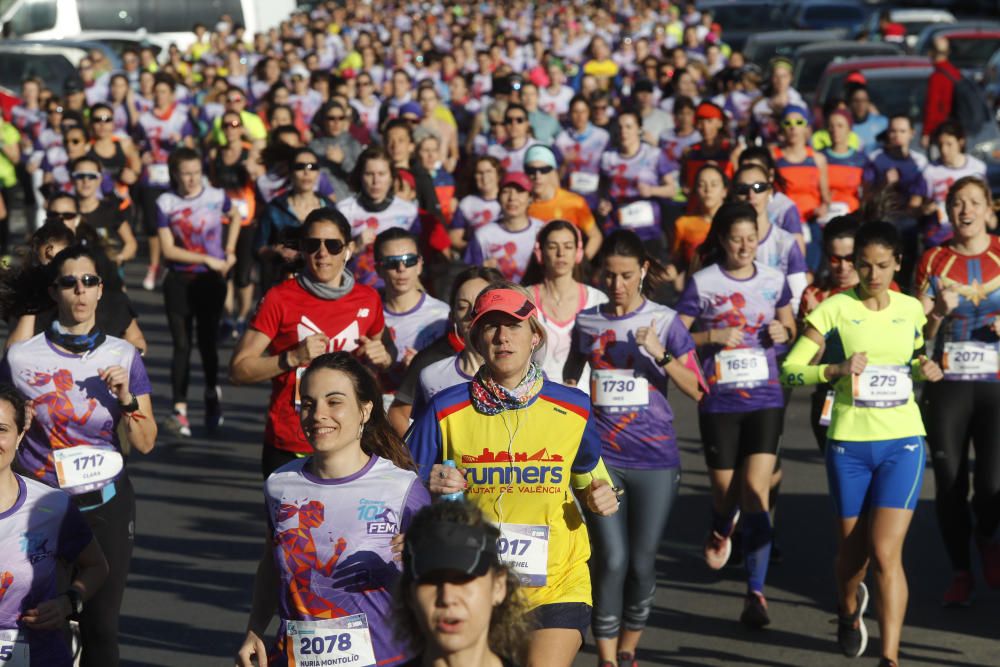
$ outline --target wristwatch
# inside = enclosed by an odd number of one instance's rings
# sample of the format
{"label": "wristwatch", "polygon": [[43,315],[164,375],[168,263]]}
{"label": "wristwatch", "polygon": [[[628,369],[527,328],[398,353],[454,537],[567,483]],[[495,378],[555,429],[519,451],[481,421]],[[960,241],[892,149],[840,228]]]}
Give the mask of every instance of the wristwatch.
{"label": "wristwatch", "polygon": [[69,600],[71,607],[71,613],[68,618],[78,617],[82,613],[83,605],[83,600],[81,594],[76,589],[71,587],[64,592],[64,594]]}
{"label": "wristwatch", "polygon": [[670,363],[674,358],[669,352],[665,350],[662,357],[656,361],[657,365],[661,367],[664,367]]}
{"label": "wristwatch", "polygon": [[131,402],[125,404],[119,403],[119,407],[122,412],[127,413],[131,413],[137,411],[139,408],[138,400],[136,395],[132,394]]}

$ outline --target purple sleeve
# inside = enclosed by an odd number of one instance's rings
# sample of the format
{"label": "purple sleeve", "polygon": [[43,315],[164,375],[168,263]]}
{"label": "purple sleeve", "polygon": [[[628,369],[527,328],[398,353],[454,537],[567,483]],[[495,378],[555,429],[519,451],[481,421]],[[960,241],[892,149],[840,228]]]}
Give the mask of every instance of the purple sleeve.
{"label": "purple sleeve", "polygon": [[157,228],[169,228],[169,219],[167,215],[161,207],[158,199],[156,206],[156,224]]}
{"label": "purple sleeve", "polygon": [[782,216],[779,226],[793,234],[803,234],[801,217],[797,206],[789,206]]}
{"label": "purple sleeve", "polygon": [[666,331],[663,341],[667,350],[673,357],[678,358],[695,349],[695,345],[689,331],[679,317],[675,317]]}
{"label": "purple sleeve", "polygon": [[484,259],[481,247],[478,239],[478,235],[468,243],[465,258],[465,263],[475,266],[481,266]]}
{"label": "purple sleeve", "polygon": [[461,206],[458,206],[456,209],[449,227],[451,229],[466,229],[469,225],[468,221],[462,211]]}
{"label": "purple sleeve", "polygon": [[316,192],[324,197],[331,198],[334,196],[334,188],[332,182],[324,171],[321,171],[317,185]]}
{"label": "purple sleeve", "polygon": [[419,238],[421,236],[422,228],[419,215],[415,216],[411,225],[409,228],[410,233]]}
{"label": "purple sleeve", "polygon": [[679,166],[675,161],[671,159],[663,152],[661,151],[657,164],[658,181],[662,181],[662,178],[667,175],[679,171]]}
{"label": "purple sleeve", "polygon": [[132,363],[129,372],[129,391],[136,396],[151,394],[151,384],[141,356],[136,349],[134,353]]}
{"label": "purple sleeve", "polygon": [[0,363],[0,382],[11,384],[12,382],[12,374],[9,359],[9,349],[7,354],[5,355]]}
{"label": "purple sleeve", "polygon": [[806,273],[808,269],[800,247],[797,241],[791,245],[788,262],[787,275],[791,275],[801,273]]}
{"label": "purple sleeve", "polygon": [[698,317],[701,313],[700,301],[696,284],[693,279],[689,279],[688,283],[675,307],[678,313],[692,317]]}
{"label": "purple sleeve", "polygon": [[866,163],[863,174],[863,182],[867,184],[879,182],[879,175],[878,166],[875,160],[871,160]]}
{"label": "purple sleeve", "polygon": [[67,497],[66,508],[60,528],[58,539],[57,553],[59,558],[67,562],[74,562],[79,555],[90,543],[94,538],[90,528],[80,511]]}
{"label": "purple sleeve", "polygon": [[602,438],[592,414],[588,417],[580,445],[571,467],[573,473],[584,473],[592,471],[597,465],[599,461],[603,445]]}
{"label": "purple sleeve", "polygon": [[224,195],[222,211],[224,214],[228,214],[232,208],[232,204],[229,196],[226,194]]}
{"label": "purple sleeve", "polygon": [[414,414],[414,420],[408,432],[406,441],[412,456],[418,467],[420,478],[424,480],[428,479],[433,465],[441,460],[441,452],[443,444],[443,438],[437,416],[436,403],[433,399],[420,412]]}
{"label": "purple sleeve", "polygon": [[402,510],[399,531],[404,533],[407,532],[414,516],[422,509],[431,503],[431,498],[428,491],[419,478],[414,480],[408,493]]}
{"label": "purple sleeve", "polygon": [[190,117],[186,117],[183,125],[180,131],[180,137],[192,137],[197,136],[192,123]]}
{"label": "purple sleeve", "polygon": [[775,305],[776,309],[790,304],[792,295],[789,285],[786,279],[783,283],[782,289],[778,299]]}

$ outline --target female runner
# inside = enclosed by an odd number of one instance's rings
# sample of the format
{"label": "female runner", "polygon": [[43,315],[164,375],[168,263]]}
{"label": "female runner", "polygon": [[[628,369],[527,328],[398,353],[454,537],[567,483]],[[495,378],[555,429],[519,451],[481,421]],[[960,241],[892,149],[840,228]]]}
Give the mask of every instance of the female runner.
{"label": "female runner", "polygon": [[[580,501],[596,514],[611,515],[619,505],[600,455],[601,442],[590,416],[590,402],[582,392],[545,379],[530,357],[544,341],[545,332],[525,289],[501,281],[485,289],[476,300],[468,341],[484,359],[484,365],[471,382],[454,386],[437,394],[422,413],[417,415],[409,437],[410,448],[433,495],[463,493],[501,528],[500,557],[506,562],[514,562],[528,590],[527,597],[537,628],[531,635],[528,667],[569,667],[577,653],[591,619],[591,591],[587,562],[591,554],[586,529],[570,493],[571,486],[578,491]],[[445,460],[455,462],[460,468],[441,465]]]}
{"label": "female runner", "polygon": [[[52,261],[50,294],[58,308],[58,317],[47,331],[10,347],[0,371],[0,377],[11,383],[34,404],[32,420],[17,454],[15,470],[20,475],[68,492],[86,519],[109,563],[109,577],[80,614],[83,667],[116,666],[119,661],[118,635],[119,617],[134,541],[135,499],[125,463],[120,435],[127,437],[127,446],[147,455],[153,448],[157,431],[150,398],[151,386],[139,352],[127,341],[107,335],[96,326],[96,307],[104,291],[92,250],[77,244],[61,251]],[[84,479],[73,461],[85,459],[95,464]]]}
{"label": "female runner", "polygon": [[732,547],[730,537],[742,510],[743,520],[743,547],[748,586],[741,622],[752,627],[763,627],[770,622],[763,591],[773,538],[769,506],[769,492],[781,434],[784,401],[778,375],[776,348],[792,339],[795,329],[790,290],[783,272],[755,261],[758,243],[756,210],[748,204],[725,204],[716,214],[703,251],[703,268],[692,276],[676,308],[682,320],[693,332],[692,337],[701,350],[703,370],[711,390],[699,403],[699,423],[712,489],[712,527],[705,546],[705,558],[711,569],[719,569],[727,563]]}
{"label": "female runner", "polygon": [[[857,658],[865,652],[868,636],[863,617],[870,597],[863,581],[871,560],[879,596],[878,617],[881,633],[881,667],[896,667],[908,592],[901,551],[919,495],[925,462],[924,429],[912,389],[914,380],[939,381],[943,375],[938,365],[924,356],[923,327],[927,320],[921,302],[890,289],[895,273],[900,270],[901,243],[898,231],[891,223],[875,222],[864,225],[855,236],[854,257],[860,281],[857,287],[827,299],[806,318],[806,332],[796,343],[781,369],[783,382],[792,387],[832,381],[836,390],[826,452],[827,476],[838,517],[838,551],[835,567],[839,615],[837,640],[844,655]],[[840,350],[839,363],[812,364],[823,347]]]}
{"label": "female runner", "polygon": [[576,316],[571,353],[563,371],[567,385],[577,382],[585,360],[591,364],[591,396],[597,430],[604,444],[602,454],[616,487],[625,491],[619,513],[605,518],[588,512],[588,525],[593,534],[595,553],[591,566],[594,589],[593,629],[601,667],[634,667],[636,649],[652,608],[656,581],[655,563],[658,547],[680,485],[680,461],[672,424],[673,414],[665,393],[670,380],[697,402],[702,396],[695,346],[688,331],[673,309],[647,300],[644,290],[653,291],[654,276],[661,280],[665,269],[647,256],[641,241],[633,231],[621,230],[609,235],[600,255],[601,281],[610,302],[587,309]]}
{"label": "female runner", "polygon": [[[970,544],[973,536],[982,561],[984,577],[991,588],[1000,587],[1000,547],[993,538],[1000,521],[1000,369],[997,356],[1000,311],[1000,239],[987,232],[987,221],[992,213],[992,200],[988,186],[978,176],[960,178],[949,190],[947,206],[954,235],[949,242],[926,252],[917,272],[918,296],[929,319],[923,331],[926,339],[933,342],[933,357],[944,368],[944,381],[925,388],[921,402],[934,469],[938,522],[953,569],[952,583],[944,595],[945,606],[969,605],[973,590]],[[973,471],[972,514],[968,503],[970,467]],[[975,449],[975,466],[970,465],[969,440]]]}
{"label": "female runner", "polygon": [[[245,638],[235,660],[238,667],[250,667],[255,656],[259,665],[333,664],[333,660],[361,665],[400,665],[412,657],[412,648],[395,637],[391,618],[392,596],[399,573],[395,549],[417,511],[430,503],[429,494],[416,475],[411,456],[386,419],[377,382],[365,366],[348,352],[336,352],[316,357],[302,376],[300,423],[313,454],[284,465],[267,478],[264,491],[268,515],[268,534],[256,574],[252,607]],[[276,611],[280,617],[275,653],[270,662],[263,637]],[[337,641],[321,640],[333,636]]]}

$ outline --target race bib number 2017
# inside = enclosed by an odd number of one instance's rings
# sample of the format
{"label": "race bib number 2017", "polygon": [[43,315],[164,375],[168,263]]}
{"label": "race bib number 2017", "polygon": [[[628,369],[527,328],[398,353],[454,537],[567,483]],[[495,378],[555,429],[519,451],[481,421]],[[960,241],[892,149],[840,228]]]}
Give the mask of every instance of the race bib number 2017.
{"label": "race bib number 2017", "polygon": [[287,655],[289,667],[324,667],[328,665],[348,665],[360,667],[373,667],[376,663],[368,624],[365,614],[358,614],[353,616],[315,621],[286,621]]}

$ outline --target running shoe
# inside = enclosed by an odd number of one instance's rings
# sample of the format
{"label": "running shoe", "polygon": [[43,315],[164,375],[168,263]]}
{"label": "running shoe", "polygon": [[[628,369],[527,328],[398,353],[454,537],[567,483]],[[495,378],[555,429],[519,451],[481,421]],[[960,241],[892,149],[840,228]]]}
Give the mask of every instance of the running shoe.
{"label": "running shoe", "polygon": [[751,628],[758,629],[769,625],[770,621],[767,602],[763,594],[755,591],[752,591],[747,594],[743,611],[740,617],[740,622]]}
{"label": "running shoe", "polygon": [[869,594],[866,586],[863,582],[859,584],[856,594],[857,606],[855,613],[848,615],[838,615],[837,641],[844,655],[848,657],[858,657],[862,655],[867,647],[868,633],[863,619],[863,615],[867,608],[869,601]]}
{"label": "running shoe", "polygon": [[181,413],[175,410],[171,415],[164,423],[164,429],[178,437],[186,438],[190,438],[192,434],[189,420],[186,414]]}
{"label": "running shoe", "polygon": [[221,405],[222,392],[220,387],[216,386],[215,388],[206,390],[205,397],[205,428],[210,433],[214,433],[223,424],[224,420]]}
{"label": "running shoe", "polygon": [[967,571],[963,571],[954,573],[951,583],[943,596],[942,605],[946,607],[967,607],[971,605],[973,595],[974,581],[972,573]]}
{"label": "running shoe", "polygon": [[633,653],[625,652],[619,652],[617,655],[617,667],[638,667],[638,663]]}
{"label": "running shoe", "polygon": [[732,550],[732,542],[731,537],[739,518],[739,511],[737,510],[733,518],[729,529],[726,535],[722,535],[713,529],[709,533],[704,546],[704,557],[710,569],[718,570],[724,567],[729,560]]}
{"label": "running shoe", "polygon": [[142,282],[143,289],[147,291],[152,291],[156,288],[158,281],[158,275],[159,269],[158,265],[153,265],[151,264],[148,269],[146,274]]}
{"label": "running shoe", "polygon": [[898,667],[897,662],[893,660],[886,657],[882,657],[879,664],[879,667]]}
{"label": "running shoe", "polygon": [[616,665],[613,661],[607,660],[602,660],[601,662],[600,660],[598,667],[616,667]]}
{"label": "running shoe", "polygon": [[979,545],[984,579],[989,587],[995,589],[1000,588],[1000,544],[990,541],[982,541]]}

